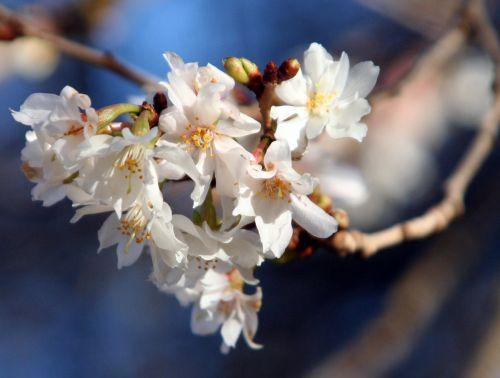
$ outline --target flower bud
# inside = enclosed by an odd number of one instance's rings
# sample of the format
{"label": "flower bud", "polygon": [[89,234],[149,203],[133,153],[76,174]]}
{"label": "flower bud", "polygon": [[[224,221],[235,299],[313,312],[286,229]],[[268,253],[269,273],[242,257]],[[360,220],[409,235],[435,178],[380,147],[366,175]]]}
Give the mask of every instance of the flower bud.
{"label": "flower bud", "polygon": [[162,92],[158,92],[154,95],[153,100],[153,105],[154,109],[159,116],[163,110],[167,108],[168,104],[166,95]]}
{"label": "flower bud", "polygon": [[338,226],[340,230],[348,228],[350,223],[349,218],[349,217],[346,211],[342,209],[336,209],[332,211],[332,216],[337,220],[338,224]]}
{"label": "flower bud", "polygon": [[260,75],[260,72],[256,64],[245,58],[228,57],[224,61],[224,67],[227,73],[237,82],[241,84],[246,85],[250,82],[251,78],[256,75]]}
{"label": "flower bud", "polygon": [[275,62],[274,61],[270,61],[266,66],[264,71],[263,78],[263,82],[266,84],[276,84],[278,80],[278,68]]}
{"label": "flower bud", "polygon": [[7,21],[9,22],[1,23],[0,26],[0,40],[5,41],[11,41],[17,38],[18,37],[23,35],[22,31],[22,27],[18,23],[11,21]]}
{"label": "flower bud", "polygon": [[278,82],[280,82],[288,80],[294,77],[298,72],[300,68],[300,64],[297,59],[293,58],[290,58],[286,60],[280,65],[278,72]]}

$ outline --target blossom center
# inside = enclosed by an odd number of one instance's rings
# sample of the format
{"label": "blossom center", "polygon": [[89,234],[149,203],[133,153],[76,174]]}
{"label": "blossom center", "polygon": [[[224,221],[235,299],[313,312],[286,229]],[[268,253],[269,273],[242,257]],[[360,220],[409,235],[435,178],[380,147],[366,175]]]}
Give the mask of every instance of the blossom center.
{"label": "blossom center", "polygon": [[114,166],[121,170],[127,170],[128,174],[125,175],[125,179],[128,180],[128,186],[127,193],[130,193],[132,189],[132,176],[139,172],[139,179],[142,180],[144,179],[144,175],[142,173],[143,169],[143,165],[146,149],[143,145],[139,144],[135,144],[127,146],[123,149],[115,163]]}
{"label": "blossom center", "polygon": [[121,170],[126,169],[132,174],[134,174],[137,172],[141,172],[145,153],[145,147],[140,144],[133,144],[135,145],[130,145],[124,148],[121,153],[115,164],[115,166]]}
{"label": "blossom center", "polygon": [[330,93],[326,93],[318,91],[315,91],[309,98],[307,102],[307,108],[309,112],[315,115],[320,116],[325,115],[325,113],[329,113],[331,110],[329,106],[332,102],[336,96],[335,92]]}
{"label": "blossom center", "polygon": [[185,145],[187,145],[189,150],[198,149],[202,151],[208,151],[212,157],[213,155],[212,142],[215,136],[215,128],[213,125],[204,127],[200,126],[194,127],[190,124],[186,129],[185,133],[180,136]]}
{"label": "blossom center", "polygon": [[139,244],[147,240],[151,239],[151,233],[147,228],[148,222],[146,218],[140,205],[134,205],[126,214],[120,221],[118,229],[123,235],[129,237],[129,241],[127,244],[127,248],[131,242],[135,240],[135,242]]}
{"label": "blossom center", "polygon": [[289,200],[289,195],[292,190],[291,184],[287,181],[281,179],[277,176],[272,177],[272,178],[264,180],[260,194],[269,199],[274,200],[278,199],[283,200]]}
{"label": "blossom center", "polygon": [[228,274],[227,272],[227,276],[231,289],[235,290],[242,291],[244,285],[244,281],[243,278],[237,269],[233,268]]}

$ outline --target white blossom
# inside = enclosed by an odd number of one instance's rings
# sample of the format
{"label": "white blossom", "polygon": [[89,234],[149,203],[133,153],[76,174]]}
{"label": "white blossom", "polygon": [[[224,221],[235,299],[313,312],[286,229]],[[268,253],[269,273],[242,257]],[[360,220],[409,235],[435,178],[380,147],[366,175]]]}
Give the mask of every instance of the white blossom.
{"label": "white blossom", "polygon": [[168,95],[173,105],[162,113],[159,124],[167,139],[190,153],[200,173],[204,176],[211,176],[215,174],[218,191],[223,195],[234,196],[234,183],[238,181],[244,168],[251,156],[234,138],[238,138],[257,133],[260,129],[260,124],[249,116],[241,113],[225,96],[234,85],[234,80],[212,66],[198,68],[196,63],[184,64],[179,57],[166,54],[172,69],[168,76],[169,82],[164,84],[168,91]]}
{"label": "white blossom", "polygon": [[[39,93],[31,95],[12,116],[27,127],[26,145],[21,154],[23,172],[35,185],[31,194],[46,207],[68,196],[76,210],[72,223],[89,214],[110,213],[98,232],[99,250],[116,247],[118,268],[133,265],[143,254],[151,258],[152,270],[150,279],[161,291],[175,295],[183,305],[192,305],[191,329],[195,334],[206,335],[220,331],[222,338],[221,350],[226,353],[235,346],[241,334],[252,349],[261,348],[253,341],[258,325],[257,314],[261,306],[262,292],[259,286],[252,295],[243,291],[245,284],[257,286],[254,270],[267,258],[279,258],[288,246],[293,234],[292,220],[316,238],[325,238],[337,231],[337,221],[309,198],[319,181],[308,173],[298,173],[292,165],[292,155],[302,154],[309,140],[316,137],[325,129],[334,138],[348,136],[361,140],[367,132],[361,118],[371,110],[365,98],[375,84],[379,69],[370,62],[363,62],[350,69],[346,53],[337,62],[319,45],[313,43],[305,53],[304,74],[300,70],[295,77],[280,84],[275,91],[285,105],[272,107],[271,116],[277,121],[276,140],[269,145],[261,163],[260,147],[251,153],[260,136],[260,123],[239,111],[231,97],[236,81],[211,64],[186,63],[176,54],[169,52],[164,55],[170,67],[166,82],[159,83],[167,91],[168,102],[162,93],[154,95],[152,105],[145,101],[143,105],[117,104],[94,111],[89,97],[68,86],[57,95]],[[177,188],[166,181],[181,180],[186,176],[195,184],[187,204],[194,209],[192,214],[173,214],[170,205],[177,211],[187,207],[167,195]],[[312,154],[312,161],[302,167],[324,173]],[[257,70],[254,64],[244,59],[237,60],[243,70]],[[266,129],[266,138],[273,138],[272,129]],[[117,119],[128,114],[132,122]]]}
{"label": "white blossom", "polygon": [[[118,268],[131,265],[139,258],[145,246],[148,245],[172,254],[185,253],[187,246],[176,237],[172,223],[172,213],[168,204],[164,202],[161,193],[158,188],[146,187],[136,200],[124,213],[119,216],[114,211],[110,214],[98,232],[99,246],[99,251],[113,245],[117,245]],[[91,205],[78,209],[71,222],[75,222],[85,215],[112,211],[113,207],[102,205]]]}
{"label": "white blossom", "polygon": [[337,62],[320,44],[312,43],[304,55],[304,74],[301,69],[292,79],[282,82],[276,89],[276,95],[287,105],[271,107],[271,116],[278,122],[275,138],[287,141],[292,151],[297,154],[301,154],[307,146],[307,140],[316,138],[325,129],[332,138],[351,137],[359,141],[363,139],[367,131],[366,125],[361,122],[361,118],[370,112],[370,106],[365,98],[374,87],[380,69],[369,61],[360,63],[349,69],[349,60],[347,54],[343,53]]}
{"label": "white blossom", "polygon": [[202,201],[207,180],[199,174],[187,153],[166,141],[159,141],[159,132],[157,126],[144,135],[134,135],[130,129],[126,128],[122,129],[122,136],[98,135],[88,139],[79,151],[79,158],[84,159],[90,157],[96,158],[95,168],[89,171],[82,172],[82,185],[88,192],[92,193],[95,199],[114,208],[119,218],[122,211],[130,207],[144,187],[149,187],[151,192],[158,188],[159,183],[157,165],[164,160],[190,176],[196,184],[191,197],[197,204]]}
{"label": "white blossom", "polygon": [[249,165],[246,180],[242,183],[233,214],[245,216],[255,217],[255,223],[260,235],[264,251],[274,257],[281,257],[292,236],[292,219],[314,236],[324,239],[337,230],[337,221],[309,199],[308,195],[312,193],[318,181],[308,174],[301,175],[292,168],[291,153],[287,143],[283,141],[275,141],[269,147],[264,157],[263,166],[256,164]]}
{"label": "white blossom", "polygon": [[82,166],[92,166],[92,161],[80,161],[76,159],[79,147],[85,140],[95,133],[97,125],[97,114],[91,106],[90,98],[86,95],[79,93],[74,89],[66,85],[59,95],[37,93],[29,96],[21,106],[19,111],[11,111],[15,120],[31,128],[26,134],[26,145],[22,152],[23,170],[28,178],[37,184],[32,191],[33,199],[42,200],[45,206],[49,206],[61,200],[66,196],[73,198],[77,201],[85,201],[89,199],[84,192],[73,184]]}
{"label": "white blossom", "polygon": [[240,225],[227,229],[222,224],[220,230],[212,230],[205,221],[202,226],[197,226],[188,218],[179,214],[174,214],[173,221],[177,238],[183,242],[187,247],[185,258],[175,266],[171,263],[163,264],[162,251],[158,251],[157,265],[153,267],[153,280],[160,288],[164,285],[166,289],[173,284],[178,284],[184,287],[194,287],[199,280],[211,269],[221,273],[227,272],[236,266],[243,275],[247,283],[255,283],[259,282],[253,277],[253,269],[264,261],[259,235],[253,231],[241,229]]}
{"label": "white blossom", "polygon": [[248,346],[254,349],[260,349],[262,345],[255,343],[253,339],[258,327],[258,319],[257,314],[260,309],[262,301],[262,292],[259,286],[253,295],[243,293],[244,279],[236,268],[224,273],[210,269],[194,288],[188,288],[178,287],[174,292],[182,305],[187,305],[194,302],[191,318],[191,328],[194,333],[200,335],[209,335],[215,333],[220,328],[222,338],[221,351],[227,353],[236,346],[237,341],[242,333]]}

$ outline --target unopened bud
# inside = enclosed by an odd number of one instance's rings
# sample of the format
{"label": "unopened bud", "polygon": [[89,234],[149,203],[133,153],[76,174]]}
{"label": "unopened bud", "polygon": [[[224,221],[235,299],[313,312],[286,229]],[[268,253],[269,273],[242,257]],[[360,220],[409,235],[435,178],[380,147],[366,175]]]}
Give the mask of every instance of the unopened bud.
{"label": "unopened bud", "polygon": [[22,27],[18,24],[17,23],[12,21],[8,21],[8,22],[0,24],[0,40],[5,41],[11,41],[22,35]]}
{"label": "unopened bud", "polygon": [[348,228],[350,223],[348,214],[345,210],[341,209],[336,209],[332,211],[332,216],[337,220],[339,229],[341,230],[346,229]]}
{"label": "unopened bud", "polygon": [[300,68],[300,64],[297,59],[293,58],[290,58],[286,60],[280,65],[278,72],[278,82],[280,82],[288,80],[294,77],[298,72]]}
{"label": "unopened bud", "polygon": [[270,61],[266,66],[264,71],[263,78],[263,82],[266,84],[276,84],[278,80],[278,68],[275,62],[274,61]]}
{"label": "unopened bud", "polygon": [[153,105],[155,110],[158,115],[161,114],[162,111],[167,108],[168,104],[167,98],[165,94],[161,92],[158,92],[154,95],[153,100]]}
{"label": "unopened bud", "polygon": [[256,75],[260,75],[260,72],[256,64],[245,58],[228,57],[224,61],[224,67],[227,73],[237,82],[241,84],[246,85],[250,82],[251,78]]}

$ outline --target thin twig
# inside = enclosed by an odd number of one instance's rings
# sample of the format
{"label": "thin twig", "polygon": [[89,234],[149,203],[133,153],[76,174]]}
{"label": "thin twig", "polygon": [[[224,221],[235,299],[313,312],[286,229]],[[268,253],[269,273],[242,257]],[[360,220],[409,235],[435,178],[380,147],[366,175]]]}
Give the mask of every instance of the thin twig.
{"label": "thin twig", "polygon": [[271,118],[270,111],[274,101],[276,84],[274,83],[265,83],[263,92],[258,98],[258,104],[261,116],[261,122],[263,133],[260,138],[259,144],[257,146],[252,152],[258,163],[262,161],[266,151],[270,144],[274,139],[273,121]]}
{"label": "thin twig", "polygon": [[36,37],[52,43],[58,50],[74,58],[89,64],[106,69],[133,82],[142,87],[147,88],[153,88],[157,85],[155,80],[143,74],[121,62],[110,53],[97,50],[55,34],[51,33],[40,28],[28,20],[5,7],[0,4],[0,22],[14,26],[20,37],[24,35]]}
{"label": "thin twig", "polygon": [[[425,238],[446,228],[452,221],[463,213],[464,207],[463,202],[466,191],[472,180],[493,148],[497,133],[500,116],[500,63],[500,51],[498,39],[494,29],[491,25],[481,0],[474,0],[469,3],[466,15],[466,19],[482,47],[489,53],[495,62],[496,72],[495,99],[491,107],[484,117],[477,134],[473,142],[454,171],[445,183],[445,195],[443,200],[422,215],[407,221],[399,223],[377,232],[371,233],[365,233],[355,230],[345,230],[339,232],[326,242],[342,253],[351,253],[360,252],[367,257],[372,255],[382,249],[400,244],[405,241]],[[429,64],[436,64],[436,56],[423,60]],[[452,38],[448,33],[444,39]],[[422,63],[419,67],[423,70]],[[431,53],[437,51],[433,49]]]}

